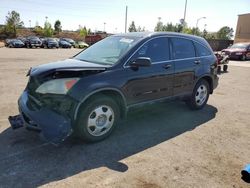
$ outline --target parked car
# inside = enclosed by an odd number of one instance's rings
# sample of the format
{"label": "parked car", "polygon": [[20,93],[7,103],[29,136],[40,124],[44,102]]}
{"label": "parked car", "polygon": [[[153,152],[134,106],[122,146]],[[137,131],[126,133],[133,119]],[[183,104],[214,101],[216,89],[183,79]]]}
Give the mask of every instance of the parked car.
{"label": "parked car", "polygon": [[41,47],[42,46],[42,42],[38,37],[34,36],[30,36],[26,38],[25,45],[27,48],[31,48],[36,47],[34,48]]}
{"label": "parked car", "polygon": [[250,59],[250,43],[236,43],[232,45],[226,49],[222,50],[223,53],[229,56],[230,59],[235,59],[244,60],[242,61],[249,59]]}
{"label": "parked car", "polygon": [[15,39],[6,39],[5,44],[6,47],[13,48],[21,48],[25,46],[24,44],[21,40]]}
{"label": "parked car", "polygon": [[90,46],[86,43],[82,41],[77,41],[79,42],[76,42],[75,46],[76,48],[80,48],[84,49],[89,47]]}
{"label": "parked car", "polygon": [[70,48],[73,46],[68,42],[63,40],[59,40],[59,47],[64,48]]}
{"label": "parked car", "polygon": [[206,40],[200,37],[178,33],[158,32],[135,33],[123,34],[110,36],[98,42],[71,58],[66,60],[42,65],[31,68],[28,73],[29,79],[27,86],[18,101],[20,115],[8,118],[13,128],[19,128],[23,124],[30,129],[40,130],[44,138],[52,142],[57,143],[63,140],[73,132],[84,140],[91,142],[99,141],[109,136],[114,129],[119,124],[119,120],[126,117],[127,111],[130,107],[139,106],[144,104],[178,98],[184,100],[191,109],[196,110],[202,109],[206,104],[210,94],[212,94],[218,83],[217,68],[217,60],[212,50]]}
{"label": "parked car", "polygon": [[25,45],[25,43],[27,39],[24,37],[17,37],[18,40],[21,40]]}
{"label": "parked car", "polygon": [[71,46],[75,48],[76,47],[76,43],[73,39],[67,38],[62,38],[59,40],[64,41],[65,41],[71,44]]}
{"label": "parked car", "polygon": [[54,38],[46,38],[42,40],[42,47],[47,48],[59,48],[59,44],[58,43]]}

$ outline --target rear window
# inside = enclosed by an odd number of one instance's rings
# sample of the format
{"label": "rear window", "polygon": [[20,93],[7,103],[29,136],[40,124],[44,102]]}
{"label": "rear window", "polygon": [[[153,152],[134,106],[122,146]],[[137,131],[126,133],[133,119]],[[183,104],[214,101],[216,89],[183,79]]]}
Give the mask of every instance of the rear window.
{"label": "rear window", "polygon": [[209,51],[207,48],[200,44],[195,42],[196,43],[194,43],[196,48],[197,56],[206,56],[211,55],[210,49]]}
{"label": "rear window", "polygon": [[173,53],[173,58],[176,59],[192,58],[195,57],[195,49],[192,41],[190,40],[185,39],[181,38],[172,38],[171,41],[172,41]]}

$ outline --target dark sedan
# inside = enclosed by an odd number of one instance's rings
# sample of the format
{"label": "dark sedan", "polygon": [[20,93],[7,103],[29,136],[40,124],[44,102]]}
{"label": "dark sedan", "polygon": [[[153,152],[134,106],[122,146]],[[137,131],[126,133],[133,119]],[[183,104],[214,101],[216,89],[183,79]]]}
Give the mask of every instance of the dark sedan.
{"label": "dark sedan", "polygon": [[5,46],[11,48],[21,48],[25,46],[25,45],[21,40],[15,39],[7,39],[5,43]]}
{"label": "dark sedan", "polygon": [[73,46],[68,42],[63,40],[59,40],[59,47],[64,48],[70,48]]}
{"label": "dark sedan", "polygon": [[75,48],[76,47],[76,43],[73,39],[67,38],[62,38],[59,40],[64,41],[65,41],[71,44],[71,46]]}
{"label": "dark sedan", "polygon": [[229,56],[230,59],[235,59],[244,60],[242,61],[249,59],[250,59],[250,43],[236,43],[234,44],[228,48],[221,51],[224,53]]}

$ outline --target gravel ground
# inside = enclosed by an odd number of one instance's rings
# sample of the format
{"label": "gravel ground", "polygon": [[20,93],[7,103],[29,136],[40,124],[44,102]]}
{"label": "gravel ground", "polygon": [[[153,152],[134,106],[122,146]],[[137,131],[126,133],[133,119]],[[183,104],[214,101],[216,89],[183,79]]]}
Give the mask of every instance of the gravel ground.
{"label": "gravel ground", "polygon": [[74,139],[70,138],[58,147],[42,142],[39,138],[37,133],[26,131],[25,129],[11,130],[7,120],[7,116],[17,114],[17,100],[27,82],[26,74],[29,67],[48,62],[67,58],[80,51],[76,49],[14,49],[0,48],[0,153],[0,187],[35,187],[39,186],[50,187],[143,187],[176,187],[180,188],[195,187],[209,188],[234,187],[250,187],[241,178],[240,171],[250,160],[250,93],[249,81],[250,77],[250,62],[230,62],[229,71],[220,75],[219,86],[211,96],[206,107],[200,111],[190,111],[183,102],[176,102],[162,103],[145,106],[144,108],[131,110],[128,117],[109,138],[101,142],[93,144],[86,144]]}

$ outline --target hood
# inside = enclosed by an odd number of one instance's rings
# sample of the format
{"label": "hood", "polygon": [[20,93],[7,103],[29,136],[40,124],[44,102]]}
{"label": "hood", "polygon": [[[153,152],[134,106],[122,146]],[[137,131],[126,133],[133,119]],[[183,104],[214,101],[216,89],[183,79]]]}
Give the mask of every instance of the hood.
{"label": "hood", "polygon": [[53,72],[68,71],[77,71],[94,70],[98,70],[102,71],[107,70],[105,69],[109,67],[105,65],[94,64],[96,63],[90,63],[85,61],[81,61],[76,59],[67,59],[65,60],[56,62],[40,65],[31,69],[28,74],[28,75],[35,76],[45,75],[49,74]]}

